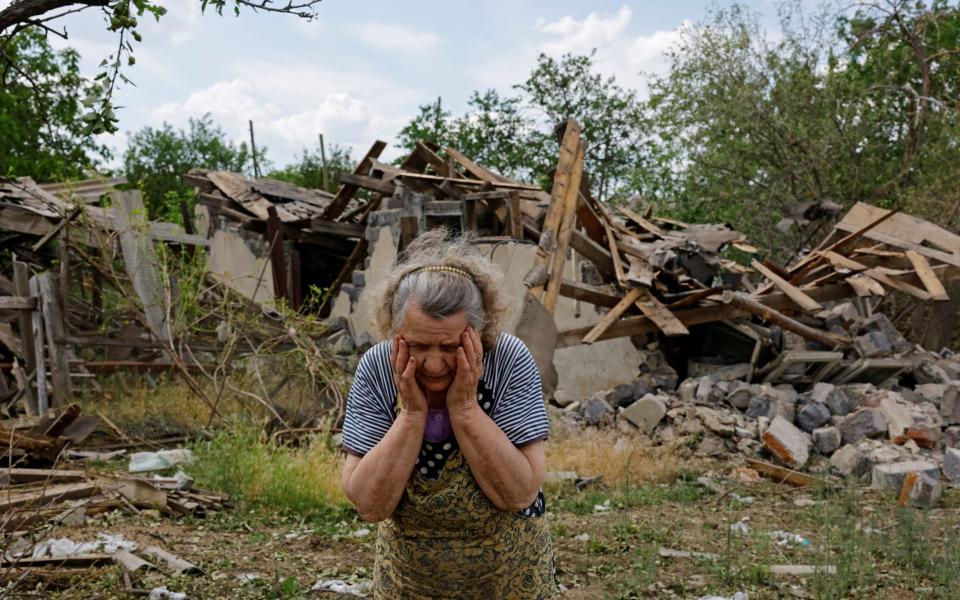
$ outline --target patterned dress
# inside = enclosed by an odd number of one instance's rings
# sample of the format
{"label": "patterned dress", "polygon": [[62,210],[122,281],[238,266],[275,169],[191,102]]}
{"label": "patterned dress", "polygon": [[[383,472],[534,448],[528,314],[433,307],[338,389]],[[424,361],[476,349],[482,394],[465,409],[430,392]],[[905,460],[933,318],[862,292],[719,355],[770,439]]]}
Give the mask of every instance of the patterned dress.
{"label": "patterned dress", "polygon": [[[455,436],[434,443],[423,439],[417,462],[404,495],[392,516],[379,525],[374,576],[375,599],[534,599],[551,597],[556,591],[554,555],[542,491],[531,506],[515,513],[498,510],[480,489],[460,451]],[[484,356],[484,375],[478,386],[478,403],[514,444],[519,446],[547,438],[547,424],[538,375],[526,347],[514,336],[501,335],[494,350]],[[390,376],[390,346],[385,341],[364,354],[349,396],[343,436],[343,449],[357,455],[365,454],[383,437],[395,417],[396,390]]]}

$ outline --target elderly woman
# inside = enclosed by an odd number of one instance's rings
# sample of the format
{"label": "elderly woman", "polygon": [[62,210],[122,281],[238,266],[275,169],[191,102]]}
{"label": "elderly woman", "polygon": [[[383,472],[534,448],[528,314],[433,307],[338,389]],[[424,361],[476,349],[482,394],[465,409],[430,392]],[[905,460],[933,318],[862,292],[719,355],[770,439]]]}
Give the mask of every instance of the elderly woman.
{"label": "elderly woman", "polygon": [[539,374],[527,347],[516,337],[497,331],[504,312],[499,275],[495,267],[464,238],[453,239],[442,229],[424,233],[409,246],[401,262],[379,290],[377,324],[386,340],[371,348],[361,359],[348,397],[342,442],[347,455],[342,477],[343,490],[365,520],[379,523],[374,574],[375,598],[510,598],[529,599],[550,597],[555,590],[554,558],[541,487],[545,471],[544,441],[549,433]]}

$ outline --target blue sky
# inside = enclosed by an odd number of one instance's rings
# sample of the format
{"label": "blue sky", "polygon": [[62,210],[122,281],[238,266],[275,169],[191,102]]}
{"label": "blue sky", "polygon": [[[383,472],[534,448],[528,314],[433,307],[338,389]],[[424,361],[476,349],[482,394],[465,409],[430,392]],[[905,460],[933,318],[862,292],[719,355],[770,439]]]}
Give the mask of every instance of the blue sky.
{"label": "blue sky", "polygon": [[[668,2],[574,1],[528,2],[497,0],[470,2],[325,0],[319,7],[317,21],[308,23],[288,15],[242,13],[240,17],[201,15],[199,0],[160,0],[169,12],[159,22],[142,25],[143,43],[135,45],[136,65],[125,72],[136,85],[121,87],[114,98],[119,106],[120,132],[104,140],[119,152],[125,147],[128,133],[148,125],[158,127],[165,121],[182,127],[189,117],[209,113],[234,141],[247,139],[247,119],[254,119],[258,143],[268,147],[268,156],[278,167],[291,161],[303,147],[316,148],[318,133],[323,132],[327,143],[347,145],[360,155],[377,137],[393,143],[396,133],[416,112],[417,106],[440,97],[455,112],[462,110],[471,91],[493,87],[504,91],[527,75],[540,51],[554,56],[597,48],[598,67],[625,86],[644,91],[645,72],[662,72],[666,62],[662,53],[677,41],[680,28],[704,19],[709,3],[690,0]],[[116,39],[104,29],[102,15],[90,11],[66,17],[60,23],[69,31],[70,41],[51,40],[58,46],[71,45],[81,52],[86,73],[95,74],[97,64],[114,50]],[[774,0],[755,0],[746,3],[775,28]]]}

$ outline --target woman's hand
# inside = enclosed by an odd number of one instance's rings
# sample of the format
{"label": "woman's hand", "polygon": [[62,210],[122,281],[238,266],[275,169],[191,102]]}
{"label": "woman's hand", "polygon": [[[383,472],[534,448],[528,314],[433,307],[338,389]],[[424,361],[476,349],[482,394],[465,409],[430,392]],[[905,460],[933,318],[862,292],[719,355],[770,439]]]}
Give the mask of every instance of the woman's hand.
{"label": "woman's hand", "polygon": [[457,350],[457,372],[453,382],[447,392],[446,403],[447,409],[451,414],[464,412],[477,407],[477,387],[483,372],[483,350],[479,334],[471,327],[467,327],[461,336],[461,345]]}
{"label": "woman's hand", "polygon": [[394,336],[391,352],[393,371],[393,380],[402,397],[401,410],[411,416],[425,417],[428,411],[428,404],[424,394],[416,381],[416,361],[410,354],[406,341],[399,336]]}

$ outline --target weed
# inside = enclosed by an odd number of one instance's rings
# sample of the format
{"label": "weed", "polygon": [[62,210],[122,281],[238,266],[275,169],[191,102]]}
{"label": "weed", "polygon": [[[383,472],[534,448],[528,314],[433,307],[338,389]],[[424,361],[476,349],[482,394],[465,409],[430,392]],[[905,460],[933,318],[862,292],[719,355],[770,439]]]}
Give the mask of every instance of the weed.
{"label": "weed", "polygon": [[342,461],[327,438],[317,437],[304,447],[290,448],[272,443],[257,427],[238,421],[228,430],[219,432],[210,440],[196,443],[192,447],[197,459],[189,470],[199,486],[222,490],[254,507],[266,509],[285,515],[308,519],[328,528],[349,514],[347,501],[340,487],[340,473]]}

